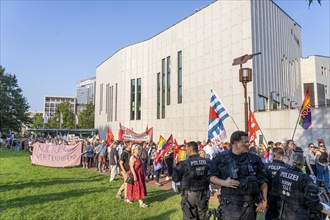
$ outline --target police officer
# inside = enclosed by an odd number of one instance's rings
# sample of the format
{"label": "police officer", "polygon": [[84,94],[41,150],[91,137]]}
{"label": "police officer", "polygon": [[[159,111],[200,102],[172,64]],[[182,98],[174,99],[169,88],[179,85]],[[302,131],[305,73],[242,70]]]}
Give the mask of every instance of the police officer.
{"label": "police officer", "polygon": [[265,165],[268,182],[268,201],[267,208],[265,216],[265,220],[277,220],[279,215],[279,212],[278,212],[280,204],[281,198],[279,195],[274,194],[274,192],[272,192],[272,185],[273,179],[277,172],[281,169],[286,169],[290,166],[283,162],[284,154],[285,153],[283,149],[279,147],[273,149],[272,154],[273,158],[273,162]]}
{"label": "police officer", "polygon": [[319,191],[317,185],[313,181],[307,174],[303,173],[301,169],[304,165],[304,155],[300,152],[293,152],[290,160],[292,167],[285,169],[280,169],[274,177],[272,191],[279,194],[282,200],[281,207],[279,211],[279,219],[284,220],[298,220],[321,219],[317,214],[324,209],[320,201],[318,194]]}
{"label": "police officer", "polygon": [[196,142],[189,142],[187,145],[186,152],[189,157],[187,160],[180,161],[176,166],[173,171],[172,180],[177,183],[177,182],[181,181],[182,191],[182,198],[181,205],[183,213],[183,219],[198,219],[202,220],[210,218],[207,216],[208,210],[208,201],[210,196],[209,187],[209,181],[207,180],[207,176],[210,166],[206,159],[199,156],[198,151],[198,146]]}
{"label": "police officer", "polygon": [[211,168],[208,177],[213,184],[221,186],[220,207],[220,219],[227,220],[239,219],[242,220],[251,220],[256,219],[256,211],[262,213],[265,211],[267,204],[267,180],[264,166],[259,156],[248,153],[248,133],[241,131],[236,131],[231,136],[230,140],[232,147],[229,151],[225,151],[219,154],[211,163]]}

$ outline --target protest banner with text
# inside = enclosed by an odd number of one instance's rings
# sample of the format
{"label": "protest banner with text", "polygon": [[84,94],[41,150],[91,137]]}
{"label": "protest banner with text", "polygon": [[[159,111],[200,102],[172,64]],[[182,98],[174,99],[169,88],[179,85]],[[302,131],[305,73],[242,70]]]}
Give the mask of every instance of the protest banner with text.
{"label": "protest banner with text", "polygon": [[81,161],[81,157],[82,147],[81,143],[79,143],[75,145],[53,145],[41,143],[35,143],[33,146],[32,163],[38,165],[53,167],[68,167],[79,166]]}

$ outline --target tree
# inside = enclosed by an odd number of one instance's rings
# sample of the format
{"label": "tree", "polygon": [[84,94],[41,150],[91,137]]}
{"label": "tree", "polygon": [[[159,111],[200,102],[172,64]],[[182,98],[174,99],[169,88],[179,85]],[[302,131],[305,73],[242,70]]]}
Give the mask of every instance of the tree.
{"label": "tree", "polygon": [[22,89],[18,85],[17,79],[15,75],[11,74],[5,73],[5,69],[0,64],[0,125],[0,131],[8,131],[10,130],[15,131],[19,131],[23,124],[29,124],[30,120],[28,113],[29,106],[26,98],[22,95]]}
{"label": "tree", "polygon": [[86,105],[86,109],[81,112],[79,116],[79,120],[78,127],[80,128],[89,129],[93,129],[94,127],[95,108],[94,104],[90,102]]}
{"label": "tree", "polygon": [[[312,3],[316,1],[314,0],[309,0],[309,5],[310,7]],[[317,0],[317,1],[321,6],[321,0]]]}
{"label": "tree", "polygon": [[[73,129],[75,126],[75,120],[74,113],[71,109],[70,107],[70,103],[66,102],[65,102],[58,104],[55,110],[55,114],[54,115],[49,122],[48,126],[51,128],[52,128]],[[63,123],[61,126],[60,123],[61,113],[63,117]]]}
{"label": "tree", "polygon": [[36,113],[33,117],[30,124],[31,128],[36,128],[34,129],[43,128],[43,120],[44,122],[43,114],[41,113]]}

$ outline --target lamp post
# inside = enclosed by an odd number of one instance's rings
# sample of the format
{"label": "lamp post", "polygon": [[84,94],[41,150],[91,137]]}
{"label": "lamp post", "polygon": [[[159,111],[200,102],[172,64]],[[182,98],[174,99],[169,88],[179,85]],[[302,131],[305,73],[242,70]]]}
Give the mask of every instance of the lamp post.
{"label": "lamp post", "polygon": [[261,54],[261,52],[258,52],[258,53],[247,55],[249,54],[246,54],[240,57],[234,59],[232,65],[234,66],[239,64],[240,65],[239,76],[239,80],[242,84],[244,89],[244,103],[245,121],[245,131],[248,132],[248,111],[247,92],[247,83],[252,81],[252,69],[250,68],[243,68],[242,65],[255,56]]}
{"label": "lamp post", "polygon": [[293,109],[294,109],[292,102],[293,103],[295,104],[293,105],[297,105],[297,102],[294,101],[290,101],[290,108]]}

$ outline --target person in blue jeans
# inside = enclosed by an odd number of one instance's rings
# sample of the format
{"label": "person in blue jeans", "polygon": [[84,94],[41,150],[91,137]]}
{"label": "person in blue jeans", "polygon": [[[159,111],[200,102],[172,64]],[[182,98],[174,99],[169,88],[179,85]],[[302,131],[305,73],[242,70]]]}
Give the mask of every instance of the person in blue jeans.
{"label": "person in blue jeans", "polygon": [[326,148],[324,143],[319,143],[319,152],[316,153],[316,162],[315,160],[317,171],[317,178],[324,181],[324,185],[327,191],[328,189],[329,191],[329,168],[328,170],[329,163],[329,159],[327,151],[326,153]]}

